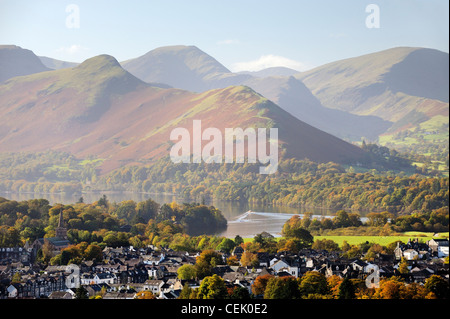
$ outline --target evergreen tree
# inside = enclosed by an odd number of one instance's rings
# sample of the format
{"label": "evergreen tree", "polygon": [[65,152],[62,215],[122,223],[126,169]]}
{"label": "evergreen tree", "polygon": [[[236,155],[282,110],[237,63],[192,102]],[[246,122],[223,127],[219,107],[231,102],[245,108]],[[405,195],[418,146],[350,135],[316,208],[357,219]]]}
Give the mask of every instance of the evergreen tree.
{"label": "evergreen tree", "polygon": [[354,299],[355,297],[355,288],[351,280],[346,277],[339,286],[338,295],[338,299]]}
{"label": "evergreen tree", "polygon": [[75,294],[75,299],[88,299],[88,293],[87,291],[84,287],[80,286],[80,287],[76,289]]}

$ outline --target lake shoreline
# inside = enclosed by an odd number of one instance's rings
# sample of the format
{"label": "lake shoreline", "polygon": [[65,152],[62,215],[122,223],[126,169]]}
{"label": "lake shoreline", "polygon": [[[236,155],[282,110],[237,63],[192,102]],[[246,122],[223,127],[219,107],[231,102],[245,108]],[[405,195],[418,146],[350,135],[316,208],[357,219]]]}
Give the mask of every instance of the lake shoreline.
{"label": "lake shoreline", "polygon": [[[333,218],[337,210],[326,209],[322,208],[297,208],[284,205],[266,205],[243,201],[239,202],[225,201],[209,201],[205,204],[214,206],[221,211],[228,222],[227,229],[215,235],[233,238],[238,234],[242,237],[252,237],[257,234],[265,231],[275,236],[280,236],[283,225],[289,218],[295,215],[303,215],[306,213],[312,213],[314,217],[323,218]],[[152,199],[161,205],[175,201],[184,202],[177,194],[165,193],[121,192],[110,191],[106,192],[85,192],[81,194],[69,195],[62,193],[44,193],[22,192],[0,192],[0,197],[4,197],[12,200],[20,201],[32,199],[46,198],[52,206],[57,203],[67,205],[75,204],[82,196],[84,203],[90,204],[100,199],[103,194],[107,196],[108,201],[118,203],[125,200],[133,200],[136,202]],[[247,221],[236,222],[242,215],[250,211],[256,213]],[[364,217],[365,213],[357,212]]]}

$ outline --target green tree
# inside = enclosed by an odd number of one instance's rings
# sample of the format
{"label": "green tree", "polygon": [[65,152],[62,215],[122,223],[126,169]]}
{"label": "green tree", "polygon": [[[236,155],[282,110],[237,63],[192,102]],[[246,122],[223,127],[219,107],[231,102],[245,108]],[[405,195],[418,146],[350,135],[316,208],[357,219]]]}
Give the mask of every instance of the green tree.
{"label": "green tree", "polygon": [[354,285],[351,280],[346,277],[339,286],[338,291],[338,299],[354,299],[355,297],[355,289]]}
{"label": "green tree", "polygon": [[288,239],[295,239],[298,249],[311,247],[314,241],[314,239],[310,232],[302,227],[301,220],[299,216],[295,215],[288,220],[283,226],[282,230],[282,234]]}
{"label": "green tree", "polygon": [[203,279],[198,290],[198,299],[225,299],[228,295],[224,280],[216,274],[212,276],[208,276]]}
{"label": "green tree", "polygon": [[317,250],[337,251],[341,250],[340,249],[338,244],[332,240],[330,240],[325,238],[321,240],[315,240],[311,248]]}
{"label": "green tree", "polygon": [[108,202],[107,197],[105,194],[97,201],[99,202],[97,202],[99,206],[107,207],[108,206]]}
{"label": "green tree", "polygon": [[264,292],[264,299],[300,299],[300,292],[298,283],[296,279],[292,277],[272,277],[268,280],[266,288]]}
{"label": "green tree", "polygon": [[90,244],[86,249],[84,252],[84,256],[86,260],[94,260],[98,262],[102,261],[103,257],[103,255],[101,247],[95,244]]}
{"label": "green tree", "polygon": [[229,253],[233,250],[236,245],[234,241],[228,238],[224,238],[220,244],[216,247],[216,249],[224,252]]}
{"label": "green tree", "polygon": [[242,244],[243,242],[244,244],[244,242],[243,238],[239,235],[236,235],[234,239],[235,245],[236,246],[238,246]]}
{"label": "green tree", "polygon": [[75,299],[88,299],[88,291],[82,286],[81,286],[75,290]]}
{"label": "green tree", "polygon": [[308,271],[305,275],[301,277],[300,286],[300,291],[303,296],[306,296],[310,294],[318,294],[325,295],[329,293],[329,289],[326,277],[322,274],[316,271]]}
{"label": "green tree", "polygon": [[449,297],[449,286],[448,281],[445,280],[441,277],[437,275],[433,275],[427,279],[424,286],[427,290],[435,294],[438,299],[448,299]]}
{"label": "green tree", "polygon": [[185,264],[178,268],[177,273],[178,274],[178,278],[182,280],[190,280],[196,277],[196,270],[195,266],[189,264]]}
{"label": "green tree", "polygon": [[219,264],[221,264],[222,258],[222,256],[217,252],[213,250],[204,250],[197,259],[195,265],[195,271],[198,278],[203,278],[212,274],[212,268]]}
{"label": "green tree", "polygon": [[405,258],[403,258],[402,256],[401,261],[399,264],[398,271],[402,274],[407,274],[409,273],[408,264],[408,263]]}
{"label": "green tree", "polygon": [[12,276],[11,283],[20,283],[22,279],[21,276],[20,272],[17,272]]}
{"label": "green tree", "polygon": [[230,299],[250,299],[250,294],[247,288],[243,287],[236,287],[234,288],[233,288],[231,293],[229,296]]}
{"label": "green tree", "polygon": [[182,289],[178,298],[179,299],[191,299],[191,295],[193,291],[193,290],[189,285],[188,283],[185,283]]}

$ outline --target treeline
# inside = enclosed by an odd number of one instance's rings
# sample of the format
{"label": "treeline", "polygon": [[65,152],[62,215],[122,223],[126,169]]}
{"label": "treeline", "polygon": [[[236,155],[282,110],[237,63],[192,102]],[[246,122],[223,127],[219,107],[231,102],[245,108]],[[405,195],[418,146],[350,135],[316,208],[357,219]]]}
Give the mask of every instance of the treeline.
{"label": "treeline", "polygon": [[421,162],[430,164],[432,167],[432,161],[440,161],[445,163],[448,168],[449,150],[448,136],[449,128],[449,123],[444,123],[439,127],[435,127],[431,133],[428,129],[422,129],[417,127],[413,130],[403,130],[392,135],[392,140],[385,143],[385,147],[394,148],[401,152],[403,157],[408,158],[415,162]]}
{"label": "treeline", "polygon": [[266,299],[448,299],[448,282],[442,277],[434,275],[427,279],[424,285],[413,283],[407,284],[398,276],[394,276],[387,279],[381,279],[378,288],[367,288],[364,280],[343,278],[336,275],[328,277],[316,271],[309,271],[299,278],[291,277],[279,277],[267,275],[257,277],[252,287],[252,294],[245,288],[240,287],[232,288],[227,288],[224,280],[217,275],[208,276],[202,282],[199,288],[191,288],[186,284],[182,290],[179,299],[248,299],[256,297]]}
{"label": "treeline", "polygon": [[277,173],[272,175],[260,175],[258,169],[260,165],[250,164],[174,164],[167,158],[159,161],[150,167],[127,167],[100,178],[96,186],[100,189],[124,190],[144,192],[162,192],[175,193],[186,198],[199,201],[212,199],[230,201],[246,201],[263,204],[310,208],[326,208],[334,210],[379,211],[387,211],[393,213],[410,213],[416,211],[430,211],[449,205],[449,181],[448,177],[432,178],[416,175],[409,176],[392,174],[380,174],[375,170],[359,173],[354,172],[334,163],[319,164],[311,161],[285,160],[280,162]]}
{"label": "treeline", "polygon": [[21,246],[27,241],[31,243],[38,238],[55,236],[55,229],[58,225],[60,212],[62,212],[64,223],[68,230],[68,238],[72,244],[83,243],[100,243],[104,246],[126,246],[131,245],[142,248],[144,244],[166,245],[170,243],[175,234],[197,235],[214,233],[226,228],[227,222],[220,211],[214,207],[197,204],[180,204],[174,203],[161,205],[150,199],[137,203],[133,201],[125,201],[118,203],[111,203],[104,196],[92,204],[87,204],[80,202],[69,205],[56,204],[52,206],[44,199],[36,199],[19,202],[5,199],[0,197],[0,246],[5,247]]}
{"label": "treeline", "polygon": [[373,212],[365,215],[365,219],[364,223],[358,213],[349,213],[343,210],[338,211],[333,218],[321,218],[313,217],[311,213],[307,213],[302,216],[295,215],[286,222],[283,229],[292,226],[301,227],[315,234],[323,234],[328,230],[349,229],[359,231],[359,234],[364,234],[368,235],[366,228],[370,228],[369,232],[373,235],[391,235],[397,232],[417,231],[430,232],[447,232],[449,229],[449,207],[444,207],[428,212],[417,212],[410,215],[403,215],[397,216],[388,212]]}
{"label": "treeline", "polygon": [[91,158],[81,160],[66,152],[48,151],[44,152],[28,153],[29,152],[6,153],[0,153],[0,191],[43,193],[81,193],[84,184],[96,181],[96,166],[102,161]]}

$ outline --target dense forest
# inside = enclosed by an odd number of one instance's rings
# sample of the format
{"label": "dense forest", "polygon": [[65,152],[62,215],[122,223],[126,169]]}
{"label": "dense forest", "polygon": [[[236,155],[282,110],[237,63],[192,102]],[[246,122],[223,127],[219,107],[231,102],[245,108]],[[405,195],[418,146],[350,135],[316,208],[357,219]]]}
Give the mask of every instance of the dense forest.
{"label": "dense forest", "polygon": [[166,237],[169,238],[178,233],[189,235],[211,234],[224,229],[228,223],[221,213],[215,207],[196,204],[178,204],[174,203],[161,205],[150,199],[139,203],[129,200],[118,203],[110,203],[105,195],[92,204],[86,204],[81,202],[69,205],[56,204],[51,206],[46,199],[36,199],[19,202],[5,199],[0,197],[0,246],[5,247],[22,246],[26,241],[31,242],[38,238],[47,237],[54,237],[60,214],[62,211],[64,223],[68,230],[68,238],[71,243],[77,244],[83,242],[91,243],[96,242],[115,247],[127,245],[142,246],[141,240],[145,239],[147,244],[152,244],[153,240],[160,246],[164,246]]}
{"label": "dense forest", "polygon": [[200,201],[212,199],[231,201],[248,201],[261,204],[280,205],[311,208],[320,207],[336,210],[343,209],[361,211],[388,211],[394,213],[410,213],[416,211],[428,211],[447,206],[449,202],[449,179],[445,177],[426,177],[416,174],[408,176],[404,174],[380,174],[376,170],[357,172],[357,168],[346,169],[342,166],[334,163],[319,164],[311,161],[286,160],[281,162],[277,173],[269,176],[258,175],[258,166],[251,164],[173,164],[167,159],[163,159],[149,168],[141,167],[130,167],[122,169],[99,179],[98,184],[102,188],[120,190],[129,190],[159,193],[165,192],[178,194],[185,198]]}

